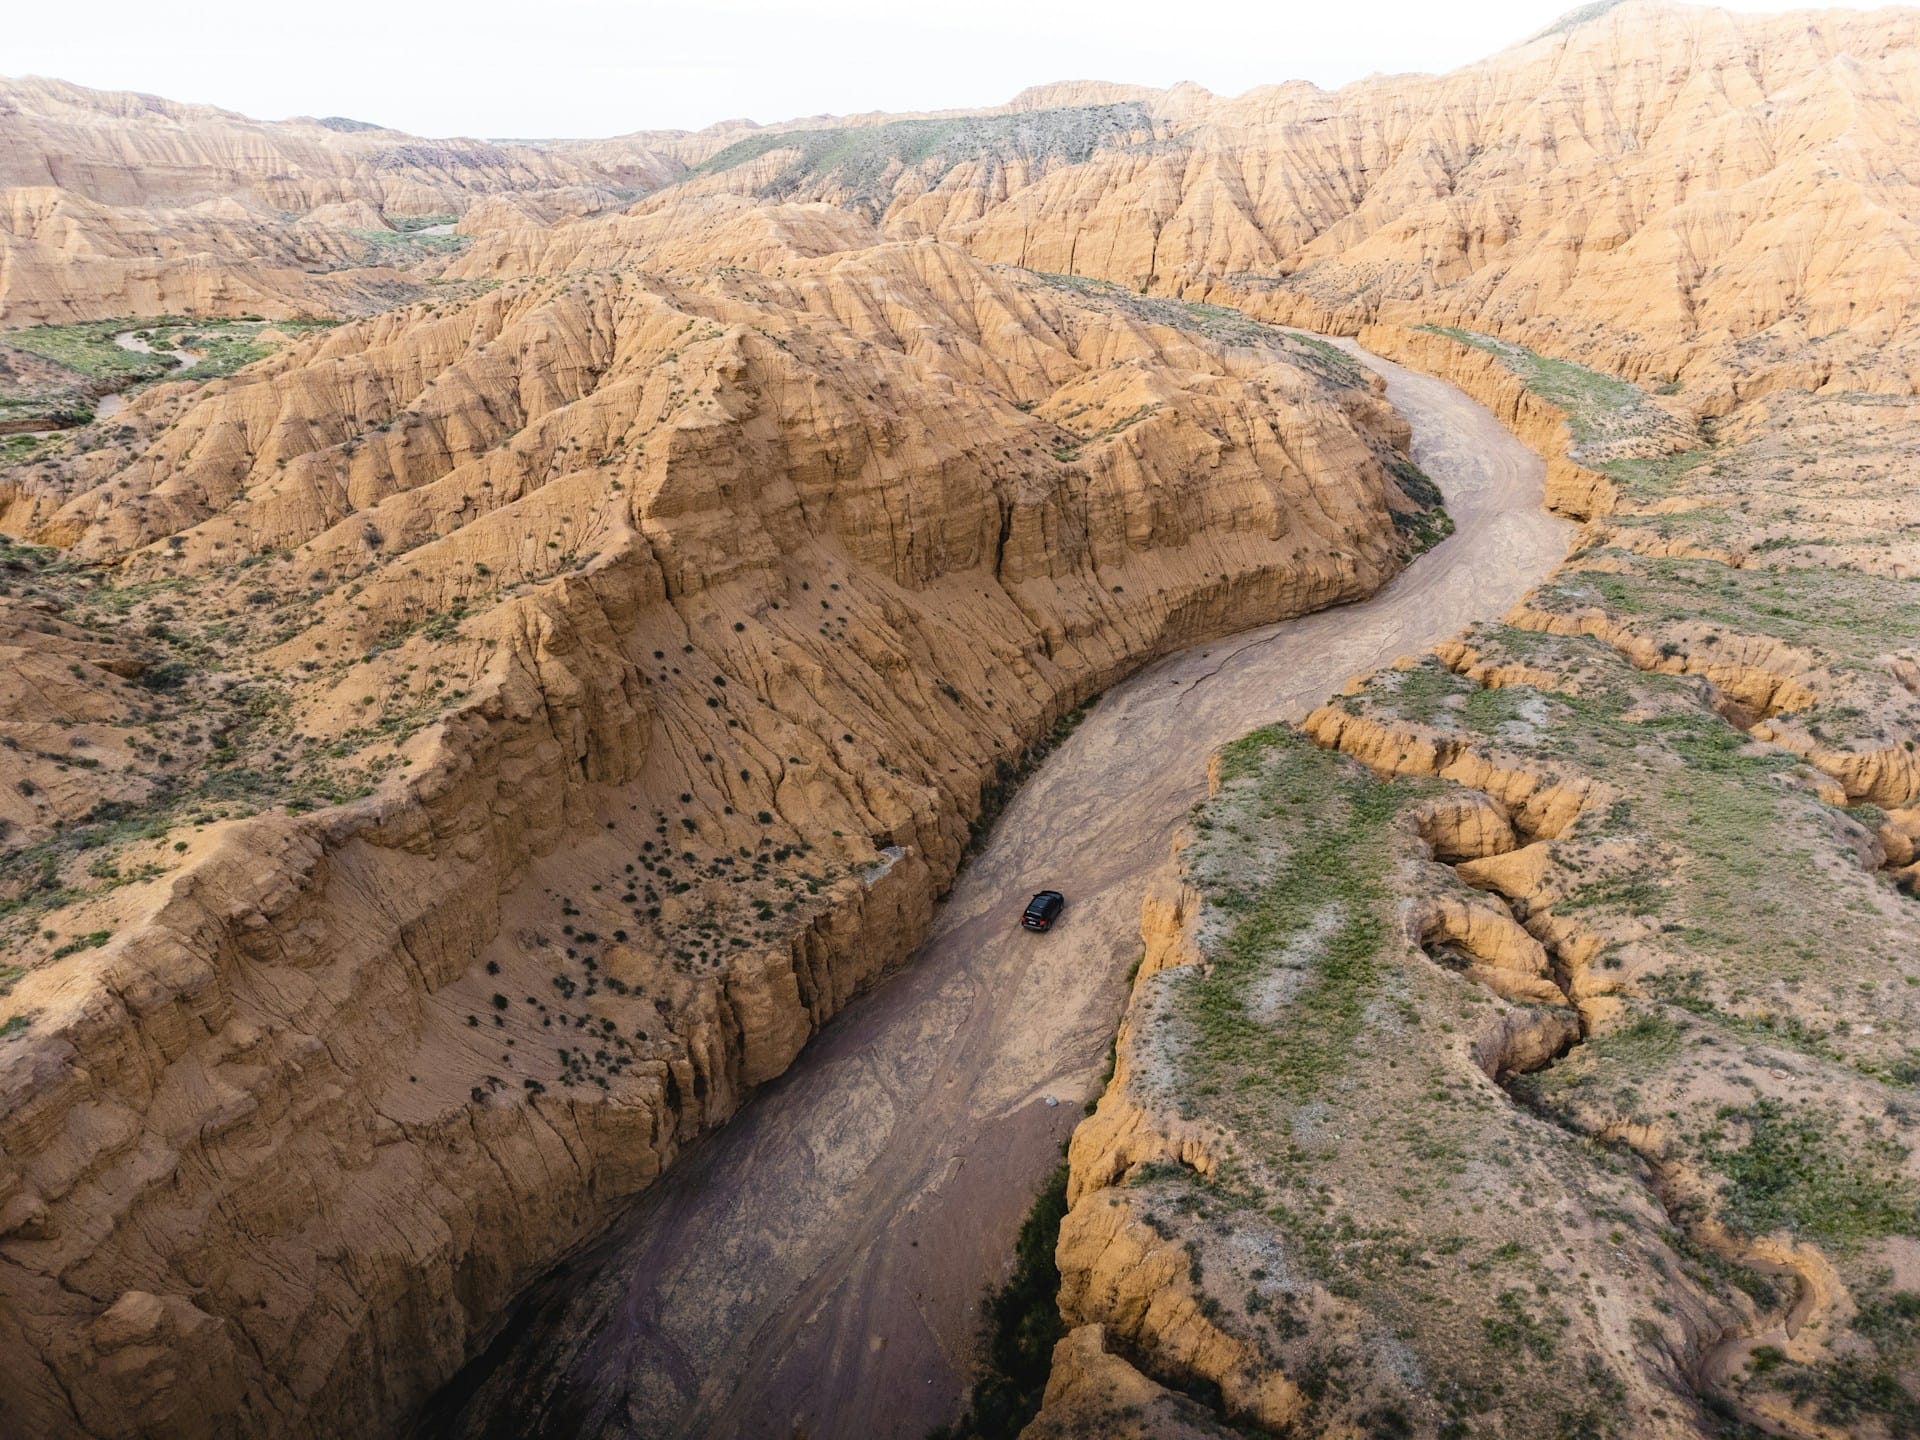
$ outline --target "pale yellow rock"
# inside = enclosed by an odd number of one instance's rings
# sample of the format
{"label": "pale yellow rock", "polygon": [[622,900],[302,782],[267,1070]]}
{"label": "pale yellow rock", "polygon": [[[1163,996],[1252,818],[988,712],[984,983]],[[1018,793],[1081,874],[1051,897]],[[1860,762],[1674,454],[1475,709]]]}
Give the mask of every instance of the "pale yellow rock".
{"label": "pale yellow rock", "polygon": [[[127,438],[25,473],[8,520],[132,589],[126,610],[96,611],[84,582],[46,580],[92,629],[3,599],[24,686],[0,693],[0,719],[24,734],[71,711],[104,753],[144,736],[135,708],[200,739],[141,777],[27,757],[48,783],[10,816],[25,839],[208,764],[215,717],[263,770],[289,749],[369,791],[310,813],[190,815],[112,859],[146,878],[110,888],[78,853],[62,873],[86,898],[47,914],[0,1006],[27,1023],[0,1051],[0,1276],[10,1403],[37,1428],[122,1407],[136,1425],[188,1413],[234,1433],[335,1434],[392,1424],[455,1370],[509,1299],[789,1063],[816,1030],[914,947],[962,857],[986,788],[1065,712],[1158,652],[1373,591],[1408,553],[1393,520],[1407,431],[1364,380],[1324,380],[1296,340],[1224,345],[1124,304],[993,269],[951,244],[892,244],[844,212],[722,201],[682,216],[561,223],[582,269],[384,313],[298,341],[229,380],[154,388],[124,410]],[[72,1343],[127,1289],[152,1294],[169,1314],[116,1379]],[[220,636],[167,701],[135,687],[151,626]],[[273,724],[243,728],[228,678],[274,695]],[[1249,1371],[1249,1414],[1285,1409]]]}
{"label": "pale yellow rock", "polygon": [[[357,1434],[398,1424],[554,1256],[584,1241],[914,944],[1003,770],[1059,716],[1148,657],[1207,636],[1371,593],[1399,567],[1405,428],[1372,390],[1315,377],[1314,351],[1205,340],[1131,292],[1354,334],[1488,403],[1547,458],[1550,503],[1604,517],[1620,503],[1593,454],[1486,352],[1415,327],[1456,323],[1650,383],[1683,379],[1725,441],[1761,430],[1796,390],[1910,396],[1920,368],[1910,339],[1919,102],[1913,12],[1743,17],[1635,1],[1448,76],[1372,78],[1332,94],[1295,83],[1224,100],[1193,87],[1042,86],[984,114],[1098,133],[1082,161],[989,139],[887,168],[875,186],[801,161],[782,130],[858,130],[876,116],[543,146],[429,140],[311,120],[266,124],[202,107],[11,81],[0,90],[0,315],[8,324],[186,311],[277,316],[368,314],[201,388],[158,386],[121,412],[127,438],[0,477],[0,531],[64,548],[119,583],[188,587],[194,612],[171,623],[244,632],[187,690],[215,707],[225,678],[274,682],[287,735],[381,766],[359,798],[304,814],[211,815],[128,852],[125,883],[47,917],[85,949],[25,934],[0,1017],[0,1428],[97,1434]],[[1147,1433],[1212,1432],[1119,1351],[1206,1382],[1235,1419],[1279,1429],[1301,1416],[1301,1392],[1209,1317],[1185,1253],[1135,1212],[1124,1178],[1147,1165],[1229,1174],[1232,1154],[1209,1132],[1130,1088],[1168,988],[1205,964],[1195,894],[1175,880],[1148,898],[1141,969],[1113,1085],[1074,1142],[1064,1345],[1037,1435],[1069,1433],[1122,1396]],[[1424,852],[1485,889],[1422,901],[1408,943],[1457,944],[1475,980],[1511,1003],[1449,1058],[1462,1085],[1532,1066],[1600,1027],[1632,978],[1633,936],[1592,931],[1557,913],[1555,845],[1614,795],[1333,705],[1306,723],[1320,741],[1387,773],[1457,781],[1465,798],[1433,804],[1414,824]],[[0,817],[9,847],[200,775],[225,733],[196,732],[173,760],[137,749],[152,595],[88,632],[12,593],[0,598]],[[1681,632],[1523,606],[1512,623],[1591,637],[1643,667],[1705,684],[1832,801],[1894,806],[1877,840],[1910,886],[1920,763],[1823,741],[1794,715],[1844,692],[1808,655],[1751,636],[1690,650]],[[368,235],[403,217],[456,215],[456,257],[379,265]],[[653,915],[617,899],[635,867],[697,853]],[[1636,555],[1751,558],[1646,530],[1595,528]],[[1549,685],[1462,645],[1445,662],[1484,685]],[[1102,277],[1123,291],[1093,299],[1000,266]],[[1733,1254],[1832,1289],[1796,1250]],[[1644,1272],[1595,1297],[1611,1334],[1633,1334],[1623,1298]],[[578,933],[608,936],[590,992]],[[1672,1330],[1705,1335],[1706,1311],[1681,1307]],[[741,165],[686,173],[745,139]]]}
{"label": "pale yellow rock", "polygon": [[1203,1407],[1147,1378],[1124,1359],[1105,1348],[1105,1326],[1090,1324],[1074,1328],[1056,1345],[1041,1412],[1021,1433],[1022,1440],[1203,1440],[1218,1440],[1230,1434]]}

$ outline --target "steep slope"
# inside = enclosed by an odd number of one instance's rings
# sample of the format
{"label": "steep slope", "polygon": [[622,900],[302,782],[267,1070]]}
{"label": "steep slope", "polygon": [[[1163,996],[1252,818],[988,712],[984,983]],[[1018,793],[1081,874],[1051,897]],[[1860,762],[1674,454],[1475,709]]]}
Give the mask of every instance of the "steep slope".
{"label": "steep slope", "polygon": [[517,195],[525,202],[516,219],[613,209],[683,173],[674,135],[561,146],[504,145],[475,140],[426,140],[377,126],[336,119],[263,122],[212,107],[31,79],[0,81],[0,319],[12,324],[57,323],[140,314],[273,315],[364,313],[418,293],[393,269],[429,257],[407,235],[423,219],[451,223],[484,199]]}
{"label": "steep slope", "polygon": [[[444,257],[485,231],[610,212],[711,162],[717,153],[742,154],[789,142],[830,149],[841,135],[857,150],[877,116],[826,117],[765,127],[734,120],[697,132],[642,132],[601,140],[514,142],[423,138],[343,117],[262,121],[217,108],[29,78],[0,81],[0,322],[50,324],[154,314],[294,316],[363,314],[416,297]],[[883,118],[924,130],[992,134],[1008,123],[1029,127],[1033,111],[1095,106],[1124,109],[1153,91],[1083,82],[1039,87],[986,111]]]}
{"label": "steep slope", "polygon": [[399,215],[456,212],[477,195],[583,185],[611,189],[650,189],[676,174],[680,166],[647,138],[595,144],[593,162],[575,161],[567,150],[464,139],[428,140],[375,125],[337,119],[259,121],[211,106],[183,104],[148,95],[96,91],[50,79],[30,78],[0,82],[0,119],[9,142],[0,161],[0,188],[55,188],[109,207],[172,211],[223,198],[272,211],[304,213],[324,206],[362,201]]}
{"label": "steep slope", "polygon": [[1222,100],[1190,86],[1116,105],[1058,110],[1012,122],[880,125],[857,134],[762,136],[713,156],[676,188],[825,200],[870,212],[890,234],[950,237],[988,259],[1240,306],[1266,318],[1344,332],[1377,318],[1459,322],[1638,379],[1666,380],[1694,368],[1728,391],[1755,375],[1905,391],[1915,366],[1904,342],[1913,298],[1904,280],[1916,261],[1913,110],[1920,99],[1920,17],[1908,9],[1761,16],[1634,0],[1448,75],[1375,77],[1330,93],[1296,82]]}
{"label": "steep slope", "polygon": [[993,270],[946,245],[888,245],[839,211],[718,205],[704,228],[597,221],[631,264],[547,274],[330,329],[224,381],[153,388],[123,410],[109,444],[69,442],[10,471],[9,525],[65,551],[11,551],[17,642],[67,687],[14,696],[8,832],[0,1224],[10,1426],[98,1434],[344,1433],[394,1421],[455,1368],[518,1289],[790,1061],[812,1032],[915,943],[981,817],[1058,716],[1158,650],[1368,592],[1395,570],[1424,523],[1401,424],[1341,356],[1231,317]]}
{"label": "steep slope", "polygon": [[[1562,559],[1573,527],[1538,511],[1542,468],[1489,417],[1442,382],[1389,373],[1387,398],[1413,422],[1415,455],[1445,493],[1456,532],[1368,600],[1194,646],[1154,663],[1105,693],[1009,802],[941,908],[910,969],[839,1018],[781,1079],[617,1222],[607,1240],[542,1283],[535,1299],[442,1396],[423,1437],[565,1437],[580,1434],[865,1434],[877,1440],[919,1440],[952,1418],[972,1374],[982,1291],[993,1284],[1017,1228],[1025,1272],[998,1312],[1023,1318],[998,1335],[994,1355],[1019,1354],[1016,1384],[999,1377],[981,1411],[998,1416],[1045,1371],[1050,1346],[1020,1297],[1053,1305],[1053,1221],[1019,1221],[1073,1125],[1072,1099],[1096,1086],[1123,993],[1141,884],[1162,864],[1174,826],[1204,792],[1208,753],[1260,720],[1308,712],[1347,677],[1512,604]],[[1062,924],[1042,937],[1014,924],[1020,902],[1047,879],[1065,886],[1071,900]]]}
{"label": "steep slope", "polygon": [[[1786,1434],[1900,1436],[1920,1426],[1911,893],[1920,860],[1920,641],[1913,632],[1915,12],[1751,17],[1628,0],[1451,75],[1213,95],[1073,84],[974,114],[826,119],[541,146],[417,140],[348,121],[279,122],[23,81],[1,103],[0,314],[9,324],[156,313],[362,316],[223,379],[151,386],[110,418],[0,451],[0,943],[0,1428],[104,1434],[328,1433],[393,1423],[469,1354],[531,1277],[603,1222],[913,943],[971,838],[1062,715],[1145,658],[1191,639],[1368,593],[1439,529],[1399,424],[1341,356],[1259,322],[1310,323],[1459,381],[1550,457],[1550,500],[1590,525],[1569,569],[1509,616],[1230,753],[1174,901],[1157,905],[1114,1084],[1078,1143],[1060,1255],[1068,1336],[1039,1434],[1134,1420],[1376,1432],[1707,1433],[1724,1418]],[[20,383],[58,388],[53,372],[13,351]]]}

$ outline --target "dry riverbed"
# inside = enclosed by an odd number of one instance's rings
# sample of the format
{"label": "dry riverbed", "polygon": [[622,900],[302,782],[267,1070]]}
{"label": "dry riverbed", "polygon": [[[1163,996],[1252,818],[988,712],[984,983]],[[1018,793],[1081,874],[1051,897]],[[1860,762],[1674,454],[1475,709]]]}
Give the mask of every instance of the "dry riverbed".
{"label": "dry riverbed", "polygon": [[[429,1424],[450,1435],[920,1436],[959,1411],[974,1363],[980,1295],[1002,1277],[1019,1222],[1093,1093],[1139,946],[1139,905],[1148,875],[1165,862],[1173,829],[1204,790],[1208,755],[1260,724],[1303,717],[1349,677],[1421,650],[1513,604],[1563,559],[1573,527],[1541,510],[1544,465],[1487,411],[1447,384],[1365,356],[1387,378],[1389,398],[1414,426],[1413,456],[1442,489],[1457,531],[1369,601],[1229,637],[1164,659],[1112,690],[1020,790],[945,904],[925,945],[896,977],[852,1008],[723,1130],[688,1153],[598,1248],[550,1279],[445,1396]],[[1071,903],[1057,932],[1031,936],[1015,923],[1028,893],[1045,885],[1063,889]]]}

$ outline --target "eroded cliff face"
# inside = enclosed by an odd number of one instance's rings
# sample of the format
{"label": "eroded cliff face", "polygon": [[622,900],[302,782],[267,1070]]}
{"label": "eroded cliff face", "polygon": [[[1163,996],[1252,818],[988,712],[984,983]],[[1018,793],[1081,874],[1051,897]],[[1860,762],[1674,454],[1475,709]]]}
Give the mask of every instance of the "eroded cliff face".
{"label": "eroded cliff face", "polygon": [[[1516,844],[1504,809],[1435,782],[1384,786],[1293,732],[1275,729],[1230,746],[1164,895],[1149,897],[1141,926],[1146,947],[1106,1095],[1072,1140],[1069,1212],[1058,1245],[1068,1352],[1099,1342],[1106,1366],[1132,1367],[1190,1396],[1214,1396],[1214,1421],[1332,1435],[1394,1426],[1421,1435],[1472,1422],[1513,1434],[1563,1434],[1584,1424],[1639,1434],[1693,1434],[1690,1417],[1670,1400],[1697,1337],[1724,1323],[1724,1305],[1665,1272],[1657,1208],[1627,1175],[1588,1163],[1578,1142],[1516,1109],[1494,1084],[1518,1064],[1555,1055],[1580,1028],[1541,945],[1438,860],[1435,852]],[[1068,1432],[1079,1389],[1052,1386],[1038,1434]]]}
{"label": "eroded cliff face", "polygon": [[531,1275],[586,1236],[912,945],[983,815],[1058,717],[1150,654],[1370,591],[1426,536],[1402,427],[1343,359],[1207,302],[1342,332],[1466,387],[1550,459],[1550,504],[1590,525],[1569,569],[1509,616],[1234,751],[1183,882],[1158,900],[1114,1085],[1076,1144],[1062,1306],[1072,1324],[1036,1434],[1262,1427],[1695,1434],[1708,1403],[1794,1433],[1912,1428],[1915,1372],[1910,890],[1920,869],[1911,332],[1913,14],[1756,18],[1626,3],[1452,75],[1248,94],[1045,86],[991,112],[750,127],[529,149],[243,116],[28,83],[1,95],[0,313],[12,324],[161,312],[365,315],[223,380],[147,389],[114,418],[0,458],[1,697],[0,1417],[16,1428],[98,1434],[329,1433],[394,1423],[469,1354]]}
{"label": "eroded cliff face", "polygon": [[615,209],[685,172],[682,149],[697,159],[703,144],[677,133],[545,146],[420,138],[372,124],[338,118],[264,122],[208,106],[30,78],[0,81],[0,319],[12,326],[158,314],[302,316],[367,313],[418,293],[417,278],[400,272],[465,242],[453,235],[414,238],[419,225],[471,217],[473,230],[501,217],[480,202],[511,195],[522,203],[507,216],[516,223]]}
{"label": "eroded cliff face", "polygon": [[0,1189],[8,1423],[39,1433],[340,1433],[396,1423],[469,1355],[518,1289],[774,1075],[851,996],[913,948],[979,817],[1058,717],[1155,652],[1369,592],[1406,556],[1405,426],[1340,357],[1257,325],[997,270],[943,244],[888,244],[842,212],[719,203],[701,226],[608,222],[578,267],[461,291],[302,340],[231,379],[151,389],[119,415],[114,440],[15,468],[7,519],[31,544],[8,551],[17,650],[64,686],[9,695],[7,912]]}
{"label": "eroded cliff face", "polygon": [[1349,335],[1371,321],[1458,323],[1652,384],[1676,378],[1728,395],[1784,384],[1909,391],[1915,368],[1907,349],[1916,212],[1910,181],[1916,77],[1916,20],[1909,10],[1762,17],[1630,0],[1445,76],[1378,76],[1330,93],[1296,82],[1223,99],[1191,87],[1028,117],[1024,125],[872,126],[832,147],[770,135],[717,153],[683,183],[640,206],[671,206],[685,190],[826,200],[870,213],[893,235],[950,237],[987,259],[1242,307],[1263,317]]}
{"label": "eroded cliff face", "polygon": [[1770,17],[1628,0],[1448,75],[1376,77],[1330,92],[1294,82],[1227,99],[1186,84],[1167,91],[1094,84],[1039,86],[1001,107],[917,116],[862,116],[526,146],[414,137],[342,121],[260,122],[213,109],[36,81],[12,82],[0,96],[10,147],[0,315],[16,322],[106,317],[152,306],[205,313],[330,314],[398,294],[380,259],[431,260],[396,244],[409,217],[462,217],[468,274],[524,273],[552,221],[622,208],[661,215],[713,196],[829,203],[874,222],[891,238],[941,237],[993,262],[1105,279],[1135,290],[1233,305],[1266,319],[1350,335],[1369,322],[1459,324],[1649,384],[1681,379],[1722,406],[1779,385],[1908,392],[1917,368],[1907,337],[1916,221],[1910,115],[1918,102],[1915,17],[1904,9]]}

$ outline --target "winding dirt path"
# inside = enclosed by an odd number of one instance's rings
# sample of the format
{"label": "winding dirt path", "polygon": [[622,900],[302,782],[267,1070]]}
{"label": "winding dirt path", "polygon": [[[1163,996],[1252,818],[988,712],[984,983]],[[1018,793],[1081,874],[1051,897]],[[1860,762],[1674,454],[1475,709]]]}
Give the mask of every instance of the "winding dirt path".
{"label": "winding dirt path", "polygon": [[[1498,616],[1563,559],[1573,528],[1540,509],[1544,466],[1486,411],[1449,385],[1365,356],[1388,379],[1390,399],[1413,424],[1415,458],[1443,489],[1457,532],[1369,601],[1234,636],[1163,659],[1111,691],[1018,793],[938,914],[932,933],[908,967],[841,1016],[723,1130],[692,1149],[600,1247],[551,1279],[494,1347],[451,1388],[432,1428],[456,1436],[919,1437],[958,1413],[969,1377],[981,1294],[1004,1275],[1017,1227],[1097,1082],[1138,946],[1139,905],[1150,872],[1167,860],[1172,830],[1203,791],[1207,757],[1223,743],[1274,719],[1298,719],[1354,674],[1425,649],[1477,618]],[[1014,923],[1029,892],[1060,887],[1070,902],[1058,931],[1033,937]]]}

